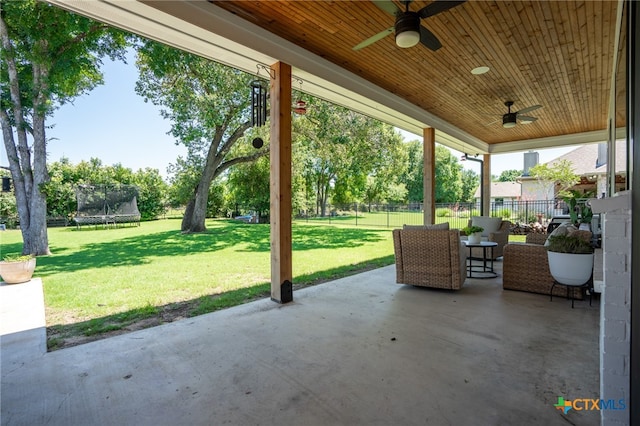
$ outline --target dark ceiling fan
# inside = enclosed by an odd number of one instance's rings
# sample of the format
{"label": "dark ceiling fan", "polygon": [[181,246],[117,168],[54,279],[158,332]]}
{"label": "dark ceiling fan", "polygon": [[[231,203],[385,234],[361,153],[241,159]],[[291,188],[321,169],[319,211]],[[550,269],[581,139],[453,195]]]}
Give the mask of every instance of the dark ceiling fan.
{"label": "dark ceiling fan", "polygon": [[377,7],[386,12],[396,16],[395,25],[367,39],[352,48],[355,50],[359,50],[380,40],[395,31],[395,37],[397,46],[403,48],[414,47],[419,41],[433,51],[438,50],[442,45],[436,36],[429,30],[425,27],[420,25],[420,20],[440,13],[448,10],[465,2],[467,0],[437,0],[430,4],[415,12],[409,10],[409,5],[412,1],[403,1],[405,8],[404,12],[390,0],[371,0]]}
{"label": "dark ceiling fan", "polygon": [[[512,112],[511,107],[515,103],[512,101],[507,101],[503,104],[508,107],[508,112],[502,116],[502,124],[504,128],[511,128],[516,126],[520,121],[520,124],[529,124],[537,120],[537,117],[522,115],[535,110],[542,107],[542,105],[535,105],[524,108],[518,111]],[[500,121],[500,119],[487,123],[487,126],[496,123]]]}

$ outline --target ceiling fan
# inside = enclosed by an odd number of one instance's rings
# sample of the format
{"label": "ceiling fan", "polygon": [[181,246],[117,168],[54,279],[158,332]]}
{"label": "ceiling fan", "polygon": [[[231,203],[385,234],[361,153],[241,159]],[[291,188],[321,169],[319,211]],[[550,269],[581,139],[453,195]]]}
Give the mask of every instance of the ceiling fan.
{"label": "ceiling fan", "polygon": [[420,20],[441,13],[465,2],[467,0],[437,0],[416,12],[410,11],[409,6],[411,0],[402,2],[405,6],[405,11],[403,11],[390,0],[371,0],[377,7],[386,12],[396,16],[395,25],[367,39],[352,48],[355,50],[359,50],[376,42],[382,39],[395,31],[395,38],[397,46],[401,48],[407,48],[415,46],[419,41],[433,51],[438,50],[442,45],[436,36],[429,30],[425,27],[420,25]]}
{"label": "ceiling fan", "polygon": [[[512,101],[507,101],[503,104],[508,107],[508,112],[502,116],[502,124],[504,128],[512,128],[516,126],[519,121],[521,125],[522,124],[529,124],[537,120],[537,117],[522,115],[522,114],[530,112],[542,107],[542,105],[535,105],[524,108],[518,111],[512,112],[511,107],[515,103]],[[486,124],[488,126],[500,121],[499,119]]]}

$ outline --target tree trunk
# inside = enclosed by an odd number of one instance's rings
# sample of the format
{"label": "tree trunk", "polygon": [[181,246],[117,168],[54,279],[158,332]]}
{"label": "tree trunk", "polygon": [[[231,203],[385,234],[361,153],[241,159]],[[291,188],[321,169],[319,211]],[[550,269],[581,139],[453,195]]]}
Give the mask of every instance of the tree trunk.
{"label": "tree trunk", "polygon": [[[181,231],[184,233],[192,233],[205,232],[206,230],[205,222],[206,216],[206,206],[207,204],[209,183],[205,185],[199,184],[193,196],[187,205],[185,211],[181,226]],[[202,189],[206,187],[206,191]]]}
{"label": "tree trunk", "polygon": [[[20,97],[20,85],[13,50],[4,20],[0,19],[0,35],[9,77],[9,89],[12,103],[14,123],[10,121],[7,111],[0,110],[0,120],[11,173],[14,184],[14,190],[23,241],[23,254],[40,255],[50,255],[48,243],[46,220],[46,199],[40,191],[40,185],[47,181],[46,160],[45,105],[49,99],[45,95],[48,91],[47,82],[48,72],[45,65],[33,63],[34,96],[33,103],[33,163],[27,140],[27,125]],[[47,43],[41,40],[39,46],[42,51],[46,51]],[[17,147],[14,138],[14,126],[17,137]]]}
{"label": "tree trunk", "polygon": [[321,196],[321,201],[320,199],[321,205],[321,216],[324,217],[326,216],[326,212],[328,197],[329,188],[329,184],[327,184],[322,187]]}
{"label": "tree trunk", "polygon": [[187,205],[181,227],[182,233],[191,233],[206,232],[205,222],[209,188],[215,176],[221,172],[218,168],[220,161],[215,159],[212,161],[208,161],[202,174],[200,181],[195,189],[193,196]]}

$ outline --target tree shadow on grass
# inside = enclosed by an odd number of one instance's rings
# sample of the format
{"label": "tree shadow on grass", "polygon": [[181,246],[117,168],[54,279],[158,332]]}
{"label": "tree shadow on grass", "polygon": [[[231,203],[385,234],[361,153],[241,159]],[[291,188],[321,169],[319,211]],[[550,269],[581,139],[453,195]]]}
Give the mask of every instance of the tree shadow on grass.
{"label": "tree shadow on grass", "polygon": [[[213,253],[231,247],[237,247],[237,252],[270,252],[270,226],[266,224],[246,224],[229,221],[219,221],[223,226],[214,226],[204,233],[184,234],[179,231],[166,231],[144,235],[127,237],[114,241],[103,242],[97,241],[84,245],[81,250],[67,253],[68,249],[55,246],[54,255],[38,257],[37,276],[44,277],[57,273],[79,270],[87,267],[100,268],[142,265],[149,262],[151,258],[188,256],[194,253]],[[334,248],[356,248],[368,243],[382,240],[387,230],[374,230],[306,225],[293,225],[292,243],[294,251]]]}
{"label": "tree shadow on grass", "polygon": [[23,245],[21,242],[19,243],[2,244],[2,248],[0,254],[0,260],[6,256],[7,255],[16,253],[21,254]]}
{"label": "tree shadow on grass", "polygon": [[[270,297],[270,283],[263,283],[218,294],[205,295],[191,300],[172,303],[161,306],[147,306],[111,315],[71,324],[59,325],[47,327],[47,346],[49,351],[57,350],[134,331],[159,325],[228,308],[264,298]],[[392,264],[395,256],[391,255],[355,264],[335,268],[310,274],[294,277],[294,301],[295,291],[302,288],[353,275]]]}

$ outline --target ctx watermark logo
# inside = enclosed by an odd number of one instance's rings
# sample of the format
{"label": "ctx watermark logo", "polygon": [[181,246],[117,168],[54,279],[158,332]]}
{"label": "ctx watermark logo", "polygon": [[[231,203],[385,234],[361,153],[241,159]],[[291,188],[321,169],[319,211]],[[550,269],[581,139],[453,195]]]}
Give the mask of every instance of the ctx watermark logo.
{"label": "ctx watermark logo", "polygon": [[626,410],[626,405],[624,399],[615,400],[611,399],[607,400],[599,399],[589,399],[583,398],[571,400],[566,400],[561,396],[559,395],[557,404],[553,404],[555,408],[562,411],[565,415],[572,409],[579,411],[620,410]]}

